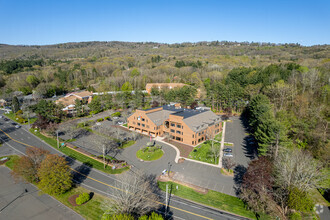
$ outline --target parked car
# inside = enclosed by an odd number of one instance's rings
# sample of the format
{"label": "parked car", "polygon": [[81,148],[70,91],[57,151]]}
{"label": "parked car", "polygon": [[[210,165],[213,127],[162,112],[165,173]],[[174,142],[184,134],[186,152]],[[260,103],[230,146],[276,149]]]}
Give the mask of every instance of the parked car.
{"label": "parked car", "polygon": [[233,154],[231,153],[224,153],[224,156],[229,157],[233,157]]}
{"label": "parked car", "polygon": [[20,125],[16,125],[15,128],[20,128],[21,126]]}
{"label": "parked car", "polygon": [[8,121],[9,119],[8,118],[4,118],[4,121]]}
{"label": "parked car", "polygon": [[2,114],[1,116],[0,114],[0,118],[3,118]]}
{"label": "parked car", "polygon": [[125,123],[122,122],[118,122],[118,125],[123,125]]}
{"label": "parked car", "polygon": [[222,151],[230,153],[232,152],[232,149],[231,148],[227,148]]}
{"label": "parked car", "polygon": [[117,117],[113,117],[113,119],[117,120],[119,118]]}

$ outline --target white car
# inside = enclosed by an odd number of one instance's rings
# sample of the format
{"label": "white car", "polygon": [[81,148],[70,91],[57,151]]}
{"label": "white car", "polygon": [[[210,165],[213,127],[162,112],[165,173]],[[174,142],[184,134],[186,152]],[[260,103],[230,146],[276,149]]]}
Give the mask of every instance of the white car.
{"label": "white car", "polygon": [[233,157],[233,154],[231,153],[224,153],[224,156],[229,157]]}
{"label": "white car", "polygon": [[19,125],[15,125],[15,128],[20,128],[22,126]]}
{"label": "white car", "polygon": [[118,122],[118,125],[123,125],[125,123],[122,122]]}
{"label": "white car", "polygon": [[113,119],[117,120],[119,118],[117,117],[113,117]]}
{"label": "white car", "polygon": [[0,114],[0,118],[3,118],[2,114],[1,116]]}

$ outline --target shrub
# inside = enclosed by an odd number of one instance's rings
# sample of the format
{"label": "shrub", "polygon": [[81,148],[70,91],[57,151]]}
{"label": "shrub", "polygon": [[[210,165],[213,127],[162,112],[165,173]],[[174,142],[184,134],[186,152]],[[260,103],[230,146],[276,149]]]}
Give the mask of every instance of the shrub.
{"label": "shrub", "polygon": [[113,215],[105,213],[105,215],[104,213],[101,219],[104,220],[134,220],[134,217],[132,215],[128,214],[115,214]]}
{"label": "shrub", "polygon": [[113,117],[120,117],[121,115],[121,113],[120,112],[116,112],[110,115]]}
{"label": "shrub", "polygon": [[103,119],[105,120],[109,120],[111,118],[108,116]]}
{"label": "shrub", "polygon": [[27,120],[20,115],[16,115],[15,117],[16,121],[22,124],[27,122]]}
{"label": "shrub", "polygon": [[72,148],[76,149],[79,147],[75,146]]}
{"label": "shrub", "polygon": [[83,193],[79,195],[80,196],[76,198],[76,204],[79,205],[83,205],[81,204],[85,203],[90,200],[90,195],[87,193]]}
{"label": "shrub", "polygon": [[152,212],[151,215],[148,216],[146,215],[141,216],[138,220],[162,220],[165,218],[161,217],[163,216],[154,212]]}
{"label": "shrub", "polygon": [[314,206],[315,205],[313,201],[309,196],[307,192],[302,191],[295,187],[294,187],[290,189],[290,191],[288,200],[288,204],[289,208],[297,210],[297,211],[308,212],[313,210]]}
{"label": "shrub", "polygon": [[300,213],[298,212],[292,212],[289,217],[290,220],[301,220],[302,218]]}
{"label": "shrub", "polygon": [[98,120],[97,118],[97,122],[101,122],[105,120],[103,118],[99,118]]}

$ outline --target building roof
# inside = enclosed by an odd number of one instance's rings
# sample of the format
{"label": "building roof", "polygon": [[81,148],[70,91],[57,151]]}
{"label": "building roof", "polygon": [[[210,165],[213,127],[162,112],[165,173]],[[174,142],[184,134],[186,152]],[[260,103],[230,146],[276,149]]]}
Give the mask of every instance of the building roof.
{"label": "building roof", "polygon": [[146,114],[149,118],[151,120],[158,126],[162,124],[163,124],[163,122],[169,118],[169,115],[174,115],[183,117],[183,121],[189,128],[195,132],[206,129],[208,126],[220,121],[220,117],[215,114],[211,111],[210,110],[200,109],[196,110],[192,109],[176,108],[175,106],[171,105],[165,105],[163,106],[145,110],[146,111],[153,110],[151,109],[163,108],[163,110],[155,111],[150,113],[146,113]]}
{"label": "building roof", "polygon": [[61,98],[57,100],[56,99],[56,104],[62,103],[60,104],[63,104],[65,106],[67,106],[75,104],[75,100],[78,98],[75,96],[66,96]]}
{"label": "building roof", "polygon": [[205,129],[211,125],[221,121],[221,118],[212,112],[213,111],[207,110],[200,111],[198,110],[192,110],[198,112],[197,114],[192,114],[189,116],[184,118],[183,120],[186,125],[195,132],[197,132]]}
{"label": "building roof", "polygon": [[81,98],[88,97],[93,95],[93,93],[88,91],[83,91],[81,92],[77,92],[68,94],[65,96],[72,96],[73,95]]}

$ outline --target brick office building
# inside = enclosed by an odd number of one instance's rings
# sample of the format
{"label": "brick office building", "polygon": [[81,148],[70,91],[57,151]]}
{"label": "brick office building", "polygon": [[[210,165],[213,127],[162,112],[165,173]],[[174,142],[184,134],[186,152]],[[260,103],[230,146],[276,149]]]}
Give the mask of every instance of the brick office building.
{"label": "brick office building", "polygon": [[128,118],[128,128],[141,133],[154,136],[163,136],[168,134],[174,140],[188,145],[195,146],[221,131],[221,118],[209,110],[200,109],[196,110],[190,109],[186,109],[173,105],[164,105],[164,106],[143,110],[138,110],[130,116]]}

